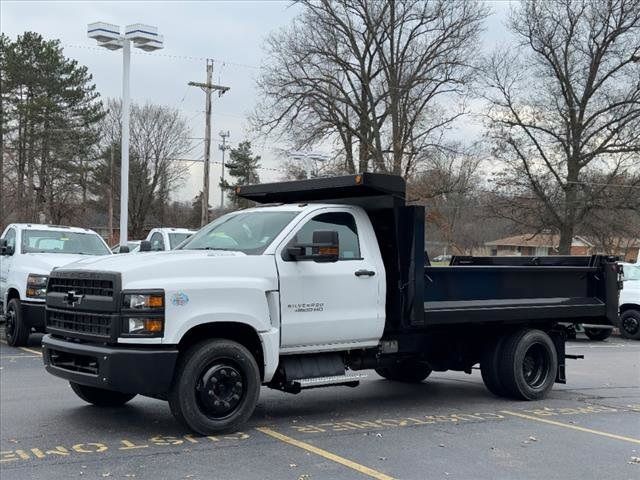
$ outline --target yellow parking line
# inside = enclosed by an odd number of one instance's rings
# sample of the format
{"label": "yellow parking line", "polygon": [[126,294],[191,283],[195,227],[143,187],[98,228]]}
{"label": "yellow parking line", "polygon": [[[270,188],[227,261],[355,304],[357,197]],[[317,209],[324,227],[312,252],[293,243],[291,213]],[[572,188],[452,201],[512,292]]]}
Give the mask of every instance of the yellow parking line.
{"label": "yellow parking line", "polygon": [[541,418],[520,413],[502,410],[500,413],[548,424],[584,432],[619,440],[633,443],[640,444],[640,439],[618,435],[602,431],[587,428],[555,421],[544,418]]}
{"label": "yellow parking line", "polygon": [[257,430],[276,439],[288,444],[305,450],[347,467],[366,475],[379,480],[394,480],[394,478],[385,474],[337,455],[307,443],[282,434],[266,427],[259,427]]}
{"label": "yellow parking line", "polygon": [[[16,347],[24,351],[35,354],[39,356],[42,356],[42,353],[39,351],[31,349],[24,347]],[[6,341],[2,340],[0,340],[0,343],[7,345],[8,345]]]}

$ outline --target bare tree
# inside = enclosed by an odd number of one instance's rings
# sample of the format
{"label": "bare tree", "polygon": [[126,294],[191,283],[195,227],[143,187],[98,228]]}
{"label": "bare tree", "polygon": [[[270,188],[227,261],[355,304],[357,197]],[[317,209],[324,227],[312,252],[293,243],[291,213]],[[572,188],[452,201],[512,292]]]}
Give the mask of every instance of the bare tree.
{"label": "bare tree", "polygon": [[[184,164],[175,161],[189,149],[189,130],[185,120],[177,110],[158,105],[146,104],[142,106],[133,105],[131,112],[131,134],[129,204],[129,218],[131,234],[134,238],[142,236],[152,213],[160,220],[163,216],[165,207],[169,202],[169,196],[181,183],[187,172]],[[108,113],[102,124],[102,138],[105,154],[102,161],[94,171],[94,189],[97,196],[104,196],[105,192],[103,185],[110,183],[111,174],[109,168],[110,148],[115,145],[120,145],[120,121],[121,103],[111,99],[108,103]],[[118,192],[113,196],[119,199],[119,181],[111,187]],[[119,178],[119,159],[114,177]]]}
{"label": "bare tree", "polygon": [[270,35],[266,44],[268,59],[257,84],[265,98],[255,114],[256,125],[265,133],[280,131],[300,149],[322,142],[332,142],[344,157],[344,171],[351,172],[372,170],[409,175],[426,150],[440,145],[443,130],[465,111],[459,105],[453,106],[455,97],[464,94],[473,74],[471,64],[482,22],[488,11],[478,2],[453,2],[445,0],[409,0],[402,2],[391,2],[356,0],[302,1],[303,12],[290,26]]}
{"label": "bare tree", "polygon": [[638,155],[640,148],[640,0],[525,0],[513,11],[509,25],[520,41],[518,48],[495,53],[488,62],[483,96],[489,100],[488,133],[495,147],[494,153],[505,165],[498,187],[509,200],[501,214],[536,231],[552,227],[560,233],[559,253],[568,255],[574,233],[605,198],[612,212],[627,204],[632,196],[638,196],[635,189],[618,189],[625,194],[610,195],[618,177],[623,176],[633,183],[638,181]]}

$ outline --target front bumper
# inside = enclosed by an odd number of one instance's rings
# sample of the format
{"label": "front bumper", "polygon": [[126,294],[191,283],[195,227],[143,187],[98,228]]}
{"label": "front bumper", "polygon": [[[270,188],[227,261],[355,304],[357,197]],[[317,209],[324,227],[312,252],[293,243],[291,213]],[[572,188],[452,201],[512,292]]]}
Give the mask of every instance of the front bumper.
{"label": "front bumper", "polygon": [[23,301],[21,303],[22,315],[22,319],[29,328],[33,328],[44,333],[45,329],[45,302],[40,303]]}
{"label": "front bumper", "polygon": [[140,345],[112,347],[108,346],[68,341],[46,335],[42,338],[43,358],[46,370],[53,375],[84,385],[127,393],[143,394],[152,396],[163,395],[169,391],[178,354],[178,350],[174,348],[144,348]]}

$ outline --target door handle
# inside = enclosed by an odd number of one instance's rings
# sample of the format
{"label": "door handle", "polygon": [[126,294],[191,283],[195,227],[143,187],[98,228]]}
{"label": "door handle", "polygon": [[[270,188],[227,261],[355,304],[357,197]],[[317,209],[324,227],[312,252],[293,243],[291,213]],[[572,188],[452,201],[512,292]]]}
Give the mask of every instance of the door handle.
{"label": "door handle", "polygon": [[374,271],[362,269],[356,271],[355,274],[358,277],[364,276],[368,276],[370,277],[375,275],[375,271]]}

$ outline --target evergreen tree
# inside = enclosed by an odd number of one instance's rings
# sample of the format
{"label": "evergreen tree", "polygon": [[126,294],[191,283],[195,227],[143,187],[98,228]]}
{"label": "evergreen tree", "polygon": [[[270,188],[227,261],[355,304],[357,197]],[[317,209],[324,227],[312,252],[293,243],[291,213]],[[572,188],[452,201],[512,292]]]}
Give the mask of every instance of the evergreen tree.
{"label": "evergreen tree", "polygon": [[257,171],[260,167],[260,161],[261,157],[253,154],[250,141],[243,141],[235,148],[230,150],[230,161],[224,165],[228,168],[228,174],[234,178],[233,182],[224,181],[220,183],[220,187],[228,192],[227,196],[233,203],[236,208],[245,208],[250,206],[250,201],[235,196],[234,189],[236,185],[246,185],[260,183],[259,175]]}
{"label": "evergreen tree", "polygon": [[3,34],[0,39],[0,69],[2,104],[3,176],[8,178],[4,188],[11,187],[12,192],[4,192],[3,199],[11,201],[16,220],[61,222],[74,220],[73,205],[78,203],[83,210],[87,204],[90,163],[95,158],[98,138],[97,122],[103,117],[103,108],[87,68],[64,56],[59,40],[46,40],[35,32],[26,32],[14,41]]}

